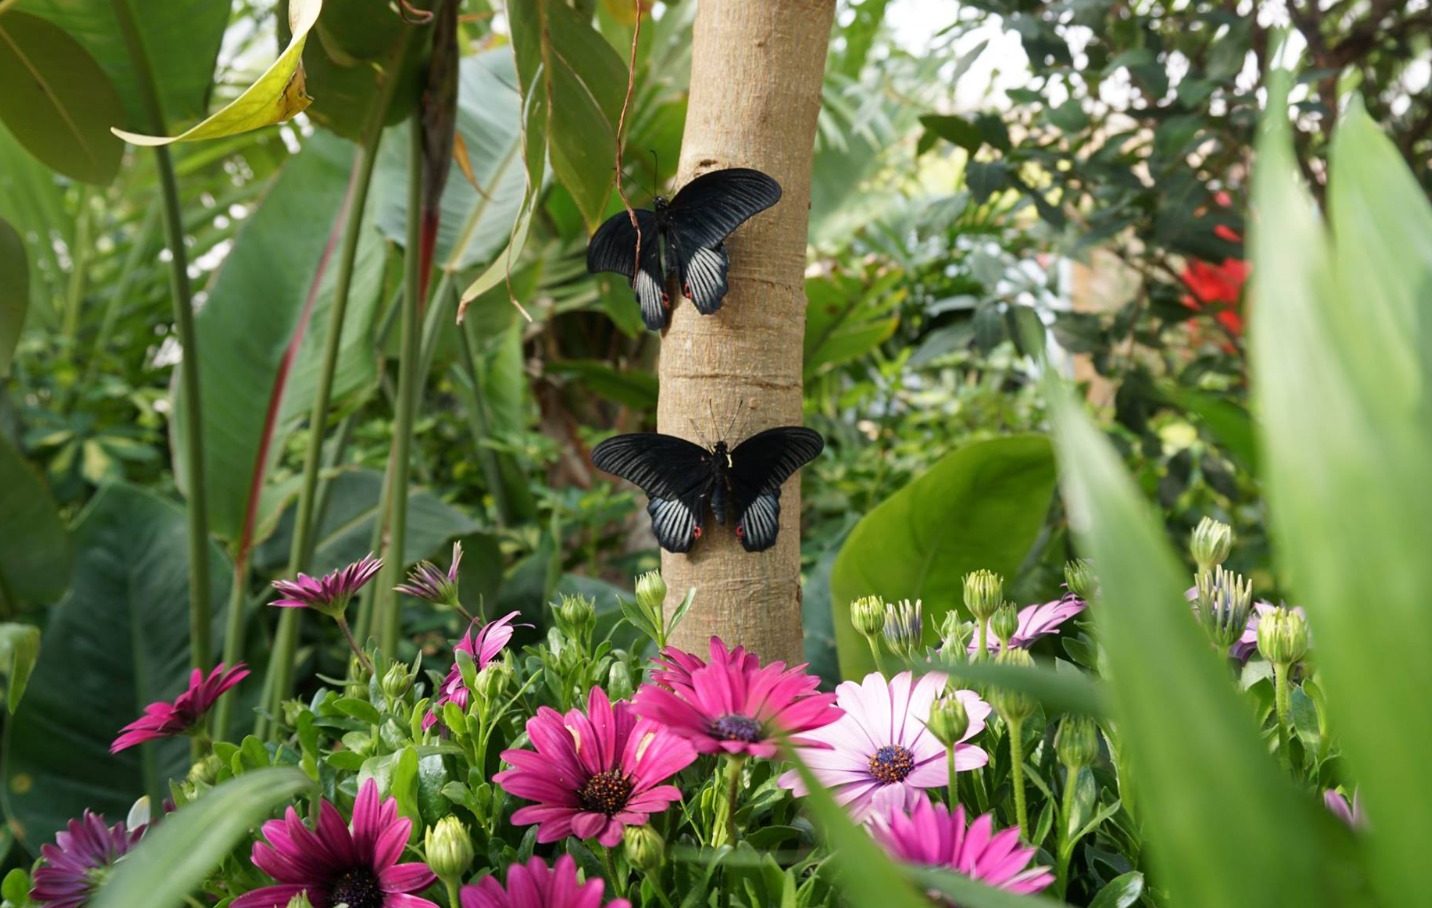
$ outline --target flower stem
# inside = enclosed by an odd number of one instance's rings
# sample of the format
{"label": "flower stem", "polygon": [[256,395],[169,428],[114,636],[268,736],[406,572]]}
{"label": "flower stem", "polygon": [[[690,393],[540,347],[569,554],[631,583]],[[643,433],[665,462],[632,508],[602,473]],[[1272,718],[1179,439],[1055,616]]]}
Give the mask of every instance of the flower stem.
{"label": "flower stem", "polygon": [[1291,685],[1288,678],[1291,665],[1281,665],[1273,664],[1275,687],[1275,708],[1278,726],[1280,756],[1285,768],[1291,769],[1290,730],[1292,724],[1291,703]]}
{"label": "flower stem", "polygon": [[443,879],[448,901],[450,908],[460,908],[460,900],[458,883],[456,879],[448,877]]}
{"label": "flower stem", "polygon": [[340,614],[335,619],[349,646],[363,667],[372,677],[375,673],[373,663],[356,641],[345,616]]}
{"label": "flower stem", "polygon": [[727,758],[727,768],[728,772],[726,796],[725,843],[734,848],[738,840],[738,833],[736,819],[736,808],[742,769],[744,758],[740,755],[732,755]]}
{"label": "flower stem", "polygon": [[947,794],[948,808],[952,811],[958,806],[959,802],[958,784],[959,784],[956,766],[956,746],[950,746],[947,750],[947,765],[948,771]]}
{"label": "flower stem", "polygon": [[1022,728],[1023,719],[1015,721],[1007,720],[1011,758],[1011,778],[1014,792],[1015,808],[1017,823],[1022,838],[1027,842],[1029,833],[1027,818],[1026,799],[1024,787]]}
{"label": "flower stem", "polygon": [[1061,801],[1058,837],[1057,871],[1058,891],[1061,899],[1067,891],[1068,881],[1068,870],[1075,842],[1073,832],[1070,828],[1080,768],[1066,765],[1065,783]]}
{"label": "flower stem", "polygon": [[977,651],[976,658],[982,660],[988,657],[987,641],[988,619],[981,619],[978,623]]}
{"label": "flower stem", "polygon": [[880,648],[874,636],[868,636],[866,639],[873,656],[876,671],[884,675],[884,667]]}

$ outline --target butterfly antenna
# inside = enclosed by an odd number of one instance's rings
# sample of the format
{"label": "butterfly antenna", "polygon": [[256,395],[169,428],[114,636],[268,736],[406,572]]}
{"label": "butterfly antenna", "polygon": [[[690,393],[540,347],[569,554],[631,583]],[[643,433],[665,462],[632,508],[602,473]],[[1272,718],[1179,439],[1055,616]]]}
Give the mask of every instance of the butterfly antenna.
{"label": "butterfly antenna", "polygon": [[655,185],[659,182],[660,173],[659,166],[659,158],[656,149],[648,149],[653,161],[651,179],[651,183],[648,187],[649,195],[653,197],[656,195]]}
{"label": "butterfly antenna", "polygon": [[726,438],[733,441],[741,436],[733,434],[735,429],[740,428],[744,429],[745,419],[748,401],[743,400],[738,402],[737,407],[733,409],[730,422],[727,427],[725,434]]}
{"label": "butterfly antenna", "polygon": [[684,417],[691,429],[693,435],[705,448],[709,449],[714,446],[707,440],[696,422],[689,414]]}

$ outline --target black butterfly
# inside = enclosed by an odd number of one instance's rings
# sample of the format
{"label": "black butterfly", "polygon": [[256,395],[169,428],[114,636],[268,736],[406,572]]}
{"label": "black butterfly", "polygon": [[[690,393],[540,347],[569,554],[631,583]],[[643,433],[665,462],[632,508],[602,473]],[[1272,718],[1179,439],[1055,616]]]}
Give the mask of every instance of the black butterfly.
{"label": "black butterfly", "polygon": [[661,332],[669,323],[671,303],[667,280],[675,273],[683,292],[704,316],[717,312],[726,293],[728,258],[723,241],[747,219],[775,204],[782,195],[777,181],[755,169],[737,168],[708,172],[689,182],[670,202],[659,196],[653,200],[654,210],[634,210],[641,232],[639,269],[637,265],[637,234],[626,211],[611,216],[594,234],[588,248],[587,266],[590,273],[609,271],[622,274],[630,280],[647,328]]}
{"label": "black butterfly", "polygon": [[602,442],[592,451],[592,462],[600,469],[629,480],[648,494],[654,534],[662,547],[671,552],[687,552],[701,535],[708,502],[717,522],[725,526],[728,516],[735,516],[735,533],[748,551],[764,551],[775,543],[779,527],[779,496],[782,483],[821,452],[825,443],[818,432],[802,427],[779,427],[762,431],[730,449],[722,440],[711,450],[672,435],[645,433],[618,435]]}

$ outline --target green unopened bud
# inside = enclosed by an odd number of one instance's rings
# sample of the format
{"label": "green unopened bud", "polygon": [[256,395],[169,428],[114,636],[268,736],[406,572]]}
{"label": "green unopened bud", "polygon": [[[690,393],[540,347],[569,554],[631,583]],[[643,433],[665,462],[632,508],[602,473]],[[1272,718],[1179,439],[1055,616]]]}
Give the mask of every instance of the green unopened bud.
{"label": "green unopened bud", "polygon": [[1086,559],[1076,559],[1065,563],[1064,576],[1066,589],[1075,596],[1086,601],[1094,599],[1097,595],[1098,589],[1097,579],[1094,572],[1092,562]]}
{"label": "green unopened bud", "polygon": [[950,610],[942,617],[939,630],[941,640],[940,653],[942,660],[950,664],[958,664],[969,661],[968,646],[974,632],[974,625],[961,619],[958,611]]}
{"label": "green unopened bud", "polygon": [[474,858],[474,847],[467,828],[454,816],[445,816],[425,831],[425,852],[428,866],[441,880],[459,880],[465,875]]}
{"label": "green unopened bud", "polygon": [[1018,615],[1011,603],[1004,603],[994,614],[990,620],[990,630],[999,641],[1001,650],[1008,648],[1010,641],[1018,629]]}
{"label": "green unopened bud", "polygon": [[659,572],[651,571],[638,576],[636,580],[635,591],[638,604],[646,611],[655,614],[659,619],[662,614],[663,605],[668,591],[667,585]]}
{"label": "green unopened bud", "polygon": [[608,680],[606,690],[611,700],[627,700],[631,698],[634,692],[634,685],[631,672],[625,662],[619,660],[613,662],[608,674]]}
{"label": "green unopened bud", "polygon": [[1233,533],[1229,525],[1205,516],[1191,534],[1190,551],[1200,574],[1207,573],[1223,563],[1230,554],[1233,542]]}
{"label": "green unopened bud", "polygon": [[1308,637],[1306,621],[1300,613],[1280,607],[1261,615],[1257,629],[1257,643],[1259,651],[1267,661],[1281,667],[1286,667],[1298,662],[1305,656],[1308,648]]}
{"label": "green unopened bud", "polygon": [[398,661],[394,661],[383,675],[380,686],[383,693],[390,703],[401,700],[412,686],[415,676],[407,665]]}
{"label": "green unopened bud", "polygon": [[1232,646],[1244,633],[1252,606],[1252,581],[1218,566],[1211,571],[1200,574],[1197,579],[1197,598],[1200,618],[1214,644],[1224,650]]}
{"label": "green unopened bud", "polygon": [[660,868],[664,863],[665,842],[659,833],[649,825],[627,826],[622,837],[627,857],[631,864],[644,872],[650,873]]}
{"label": "green unopened bud", "polygon": [[911,601],[907,599],[887,606],[882,632],[887,645],[897,653],[913,654],[921,647],[923,632],[923,609],[921,600]]}
{"label": "green unopened bud", "polygon": [[964,576],[964,600],[967,608],[976,620],[982,622],[987,621],[1003,603],[1003,576],[981,568]]}
{"label": "green unopened bud", "polygon": [[[1033,715],[1037,707],[1036,701],[1024,692],[1008,687],[996,687],[990,691],[989,700],[991,704],[1007,724],[1019,723]],[[1028,652],[1022,649],[1005,648],[996,659],[997,663],[1021,667],[1031,667],[1034,663]]]}
{"label": "green unopened bud", "polygon": [[214,783],[224,764],[218,757],[211,753],[192,765],[187,777],[190,783],[210,785]]}
{"label": "green unopened bud", "polygon": [[478,672],[474,680],[473,688],[483,703],[493,703],[502,696],[513,675],[513,668],[504,653],[504,658],[496,659]]}
{"label": "green unopened bud", "polygon": [[291,897],[287,904],[287,908],[314,908],[313,904],[305,891]]}
{"label": "green unopened bud", "polygon": [[1086,716],[1064,716],[1057,730],[1054,741],[1056,753],[1060,762],[1072,771],[1092,764],[1099,756],[1099,741],[1097,728],[1093,720]]}
{"label": "green unopened bud", "polygon": [[850,605],[850,615],[852,624],[863,637],[870,639],[878,638],[882,633],[885,621],[886,605],[880,597],[872,595],[853,600]]}
{"label": "green unopened bud", "polygon": [[563,594],[556,608],[556,624],[572,640],[579,641],[584,645],[590,638],[595,627],[596,615],[595,601],[588,597]]}
{"label": "green unopened bud", "polygon": [[932,735],[947,749],[955,746],[965,735],[969,727],[969,717],[963,703],[952,693],[947,692],[938,697],[932,704],[927,725]]}

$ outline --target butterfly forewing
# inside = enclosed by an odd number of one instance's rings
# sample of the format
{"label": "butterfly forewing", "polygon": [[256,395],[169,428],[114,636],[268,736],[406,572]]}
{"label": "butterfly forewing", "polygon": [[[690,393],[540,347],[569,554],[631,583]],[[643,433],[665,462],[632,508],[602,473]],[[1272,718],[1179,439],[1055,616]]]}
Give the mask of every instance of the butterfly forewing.
{"label": "butterfly forewing", "polygon": [[589,244],[587,259],[588,271],[594,273],[606,271],[620,273],[629,279],[638,302],[644,323],[650,330],[661,331],[669,321],[670,310],[661,258],[661,233],[655,213],[645,210],[635,210],[640,230],[640,267],[637,267],[638,245],[637,233],[625,211],[617,213],[601,225]]}
{"label": "butterfly forewing", "polygon": [[634,433],[615,436],[600,443],[592,452],[592,462],[597,468],[624,478],[641,488],[650,498],[648,511],[652,518],[654,533],[662,547],[672,552],[687,552],[700,535],[707,501],[716,474],[710,453],[700,446],[676,437],[657,433]]}
{"label": "butterfly forewing", "polygon": [[710,248],[719,244],[733,231],[752,216],[776,204],[781,196],[780,186],[774,179],[757,170],[746,168],[732,168],[707,173],[693,179],[673,198],[666,212],[666,217],[688,254],[698,248]]}
{"label": "butterfly forewing", "polygon": [[820,433],[801,427],[780,427],[761,432],[738,445],[731,453],[731,485],[737,519],[736,529],[743,545],[748,551],[763,551],[775,543],[779,529],[779,498],[781,485],[799,469],[820,454],[825,443]]}

